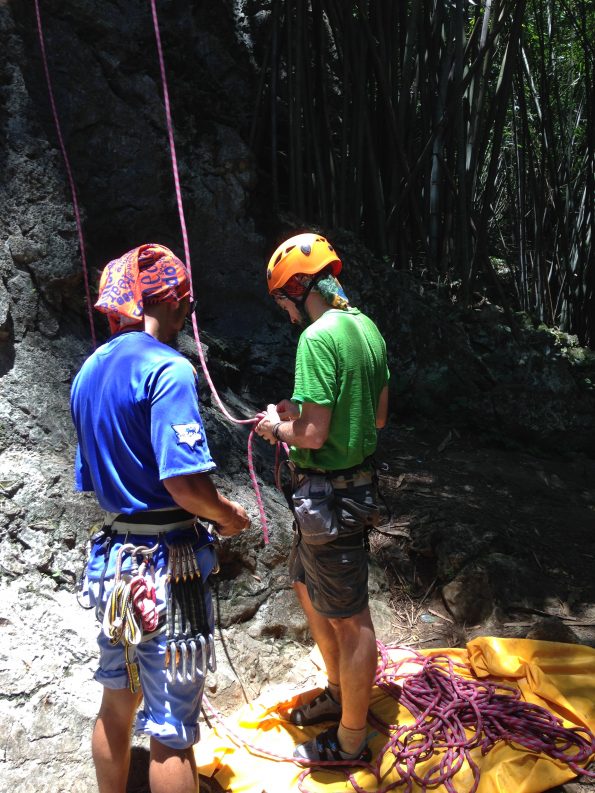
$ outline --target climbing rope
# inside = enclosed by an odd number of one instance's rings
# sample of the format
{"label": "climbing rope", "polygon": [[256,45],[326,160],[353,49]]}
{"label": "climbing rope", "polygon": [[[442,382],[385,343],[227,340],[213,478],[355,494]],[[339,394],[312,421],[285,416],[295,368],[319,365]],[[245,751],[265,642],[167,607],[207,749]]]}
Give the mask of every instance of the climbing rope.
{"label": "climbing rope", "polygon": [[[409,793],[415,789],[424,792],[442,785],[448,793],[458,793],[453,779],[466,761],[471,770],[474,782],[467,793],[475,793],[479,785],[480,769],[472,754],[475,748],[484,757],[500,740],[523,748],[532,753],[545,755],[568,765],[574,773],[595,778],[595,772],[583,768],[595,753],[595,736],[585,727],[564,727],[562,720],[543,707],[521,700],[520,691],[512,686],[466,677],[473,673],[469,665],[454,661],[445,655],[425,656],[413,649],[396,646],[386,646],[377,641],[379,656],[375,684],[412,714],[413,722],[406,724],[388,724],[369,710],[368,722],[388,739],[373,763],[347,761],[341,762],[310,762],[298,778],[298,789],[303,793],[313,792],[305,785],[314,768],[333,768],[343,775],[356,793],[385,793],[398,787]],[[293,757],[280,755],[247,742],[225,723],[205,697],[205,705],[211,715],[235,743],[246,748],[251,753],[271,760],[296,762]],[[353,771],[356,766],[365,768],[374,778],[373,790],[368,790],[359,784]],[[416,770],[419,763],[432,759],[436,761],[424,772]],[[399,779],[387,779],[394,768]],[[398,652],[398,657],[391,659],[391,652]],[[390,755],[393,761],[387,764]]]}
{"label": "climbing rope", "polygon": [[[166,120],[177,204],[183,242],[185,259],[190,285],[190,296],[193,300],[192,271],[188,238],[179,175],[167,79],[156,4],[156,0],[150,0],[153,23],[157,47],[163,94]],[[238,419],[231,415],[222,401],[210,376],[200,340],[195,312],[191,318],[194,338],[201,367],[212,394],[224,416],[232,423],[255,425],[261,417],[254,417],[247,419]],[[262,497],[256,475],[253,457],[253,448],[254,428],[249,435],[247,445],[248,467],[250,477],[256,498],[265,545],[269,543],[268,525]]]}
{"label": "climbing rope", "polygon": [[[87,308],[93,347],[97,346],[85,248],[80,211],[75,182],[63,137],[52,86],[45,44],[39,0],[34,0],[36,14],[39,42],[53,119],[70,186],[81,255]],[[190,300],[194,298],[190,251],[181,190],[165,64],[155,0],[151,0],[151,9],[159,62],[174,183],[186,265],[190,286]],[[232,423],[255,425],[260,418],[238,419],[230,414],[221,399],[210,376],[200,340],[196,317],[193,313],[191,318],[193,333],[202,370],[214,398],[225,417]],[[251,482],[255,493],[265,544],[269,542],[268,526],[262,497],[256,475],[252,450],[254,434],[253,428],[248,436],[248,466]]]}
{"label": "climbing rope", "polygon": [[162,83],[165,112],[173,170],[173,174],[183,243],[186,266],[189,274],[190,288],[190,297],[193,298],[193,293],[189,244],[182,199],[172,121],[168,86],[166,77],[165,64],[158,20],[156,4],[155,0],[151,0],[151,8],[157,47]]}
{"label": "climbing rope", "polygon": [[62,154],[70,187],[78,237],[81,256],[87,309],[93,348],[97,346],[89,282],[88,271],[82,225],[76,188],[67,152],[62,133],[56,106],[50,75],[43,31],[39,0],[34,0],[38,34],[42,59],[52,114],[59,144]]}

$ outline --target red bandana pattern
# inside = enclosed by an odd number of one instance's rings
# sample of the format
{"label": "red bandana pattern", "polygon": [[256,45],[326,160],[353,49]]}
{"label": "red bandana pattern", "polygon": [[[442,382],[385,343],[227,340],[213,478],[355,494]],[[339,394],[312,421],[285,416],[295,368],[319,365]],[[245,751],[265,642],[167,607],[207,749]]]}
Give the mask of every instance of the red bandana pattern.
{"label": "red bandana pattern", "polygon": [[189,293],[189,280],[185,265],[166,247],[156,244],[145,244],[134,249],[107,264],[102,273],[99,288],[99,297],[94,307],[101,312],[107,314],[111,332],[115,333],[124,328],[142,321],[145,305],[184,299]]}

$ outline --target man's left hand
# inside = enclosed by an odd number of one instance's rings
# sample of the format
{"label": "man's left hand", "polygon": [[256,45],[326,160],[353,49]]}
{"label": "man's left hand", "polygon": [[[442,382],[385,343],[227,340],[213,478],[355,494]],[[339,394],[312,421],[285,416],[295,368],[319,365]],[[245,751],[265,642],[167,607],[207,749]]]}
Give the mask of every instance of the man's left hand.
{"label": "man's left hand", "polygon": [[265,413],[255,428],[256,433],[273,445],[277,444],[277,440],[273,435],[272,431],[275,425],[281,421],[275,405],[269,404]]}

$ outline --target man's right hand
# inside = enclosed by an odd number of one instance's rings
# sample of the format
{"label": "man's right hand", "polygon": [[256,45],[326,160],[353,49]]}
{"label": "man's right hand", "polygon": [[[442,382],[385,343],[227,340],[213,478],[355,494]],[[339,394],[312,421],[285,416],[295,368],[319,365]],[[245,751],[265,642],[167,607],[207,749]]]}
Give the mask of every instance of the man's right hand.
{"label": "man's right hand", "polygon": [[236,535],[250,526],[250,519],[246,511],[239,503],[229,500],[219,492],[211,480],[208,473],[195,473],[197,474],[181,475],[163,480],[163,484],[172,497],[176,504],[192,514],[200,516],[214,523],[219,534],[226,537]]}
{"label": "man's right hand", "polygon": [[300,409],[298,404],[288,399],[283,399],[275,406],[280,419],[283,421],[294,420],[300,417]]}
{"label": "man's right hand", "polygon": [[219,520],[216,524],[216,530],[218,534],[224,537],[234,536],[240,533],[250,527],[251,521],[245,509],[238,503],[233,501],[229,501],[229,519],[223,521]]}

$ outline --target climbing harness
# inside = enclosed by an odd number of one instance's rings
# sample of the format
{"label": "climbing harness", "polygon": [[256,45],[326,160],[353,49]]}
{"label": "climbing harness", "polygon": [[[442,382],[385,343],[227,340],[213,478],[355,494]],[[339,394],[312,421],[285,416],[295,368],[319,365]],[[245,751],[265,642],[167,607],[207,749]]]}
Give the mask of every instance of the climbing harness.
{"label": "climbing harness", "polygon": [[[177,540],[169,542],[162,536],[153,547],[126,542],[118,549],[113,588],[108,597],[102,623],[102,631],[113,646],[121,642],[125,650],[125,658],[130,690],[134,693],[140,689],[138,666],[133,658],[133,648],[152,637],[160,629],[165,630],[166,640],[165,664],[168,682],[183,684],[196,682],[197,674],[205,677],[207,670],[215,672],[217,667],[213,634],[210,629],[204,583],[196,557],[196,552],[191,542]],[[153,558],[164,542],[167,549],[168,557],[165,579],[165,626],[161,626],[156,605]],[[129,573],[122,574],[123,558],[130,556],[131,566]],[[217,566],[212,573],[218,572]]]}
{"label": "climbing harness", "polygon": [[[388,724],[369,710],[368,722],[388,739],[372,763],[361,761],[299,761],[300,766],[309,765],[298,778],[298,791],[312,793],[306,782],[316,768],[332,768],[345,776],[346,783],[357,793],[384,793],[396,789],[411,793],[415,790],[424,793],[441,785],[450,793],[457,793],[456,775],[466,761],[471,770],[474,782],[466,793],[476,793],[481,771],[471,752],[475,749],[483,756],[499,742],[504,741],[537,754],[541,753],[568,765],[574,773],[595,778],[595,772],[584,768],[595,753],[595,736],[585,727],[565,727],[560,719],[543,707],[521,700],[520,690],[508,685],[470,678],[471,668],[444,655],[425,656],[411,648],[377,643],[379,655],[375,684],[412,714],[412,722],[405,724]],[[246,741],[231,728],[205,697],[205,709],[235,744],[246,748],[251,754],[277,761],[295,762],[294,756],[280,755]],[[375,778],[372,791],[362,787],[357,780],[353,768],[364,768]],[[435,761],[425,772],[417,771],[417,764],[431,759]],[[399,779],[388,777],[394,769]]]}
{"label": "climbing harness", "polygon": [[[153,555],[159,548],[159,542],[151,547],[144,545],[136,546],[131,543],[126,543],[118,549],[114,585],[107,601],[102,626],[103,632],[113,646],[121,642],[125,650],[125,660],[131,693],[136,693],[140,688],[140,683],[138,667],[130,652],[130,648],[140,644],[145,632],[149,634],[157,630],[159,622],[155,602],[154,571],[151,564]],[[132,565],[130,574],[122,576],[122,565],[124,553],[130,555]],[[143,558],[139,566],[137,560]]]}
{"label": "climbing harness", "polygon": [[203,581],[191,543],[166,544],[169,550],[166,578],[167,600],[166,638],[167,644],[165,663],[169,683],[178,682],[182,684],[195,681],[198,672],[205,678],[207,670],[215,672],[217,668],[213,635],[210,630],[205,600]]}

